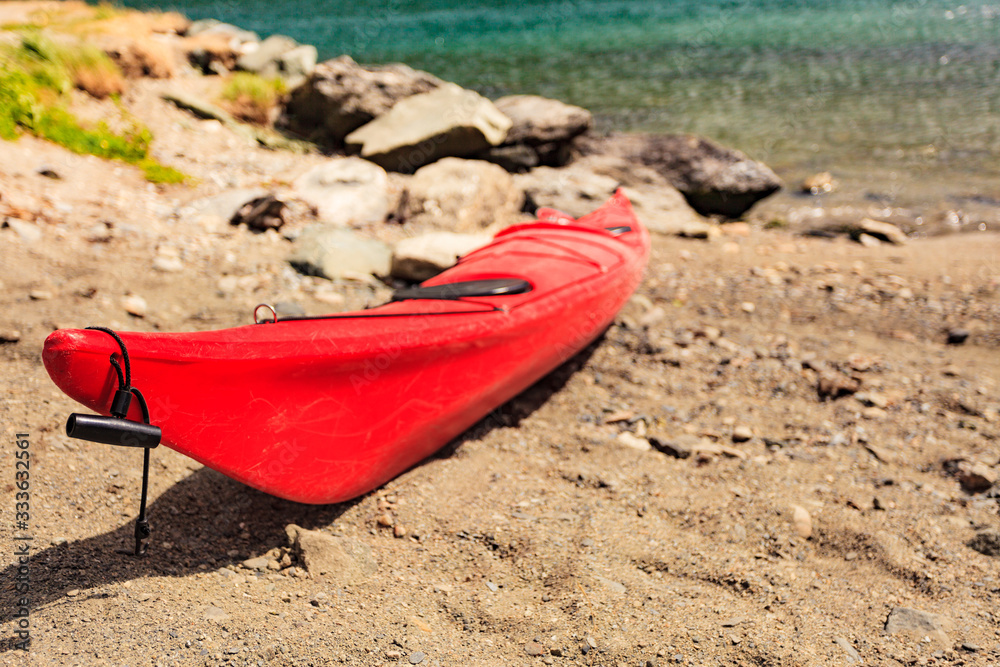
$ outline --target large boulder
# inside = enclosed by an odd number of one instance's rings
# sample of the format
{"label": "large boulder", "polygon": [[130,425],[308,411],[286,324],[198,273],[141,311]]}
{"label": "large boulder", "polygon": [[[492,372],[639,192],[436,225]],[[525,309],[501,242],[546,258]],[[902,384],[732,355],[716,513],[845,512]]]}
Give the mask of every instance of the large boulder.
{"label": "large boulder", "polygon": [[350,230],[319,224],[305,228],[295,241],[289,263],[301,273],[330,279],[363,277],[368,275],[387,276],[390,272],[392,252],[388,245],[375,239],[365,238]]}
{"label": "large boulder", "polygon": [[536,95],[514,95],[497,99],[495,104],[500,111],[510,118],[513,124],[502,146],[486,150],[481,157],[497,164],[512,172],[520,173],[540,165],[549,166],[561,166],[567,162],[570,154],[568,147],[571,140],[588,130],[592,125],[592,114],[586,109]]}
{"label": "large boulder", "polygon": [[718,233],[716,226],[710,223],[692,209],[681,193],[669,183],[666,178],[653,169],[623,158],[607,155],[596,155],[582,158],[573,165],[579,169],[587,169],[598,175],[615,179],[631,202],[638,218],[650,231],[661,234],[698,238],[707,238]]}
{"label": "large boulder", "polygon": [[566,142],[588,130],[592,124],[592,114],[586,109],[536,95],[512,95],[495,100],[495,106],[512,120],[512,126],[504,142],[508,144],[522,144],[537,146],[558,142]]}
{"label": "large boulder", "polygon": [[490,101],[475,92],[447,83],[430,92],[412,96],[397,103],[391,110],[351,133],[345,140],[348,148],[390,170],[410,173],[422,166],[448,156],[461,157],[470,156],[503,143],[512,124]]}
{"label": "large boulder", "polygon": [[391,209],[387,173],[377,165],[357,157],[333,158],[305,173],[294,181],[293,190],[297,196],[316,208],[318,217],[323,222],[339,226],[384,221]]}
{"label": "large boulder", "polygon": [[705,138],[687,135],[650,136],[635,156],[643,163],[654,168],[680,190],[694,209],[704,215],[719,215],[731,218],[739,218],[757,202],[779,190],[782,184],[777,175],[763,163],[751,159],[741,152],[721,146]]}
{"label": "large boulder", "polygon": [[316,47],[309,45],[299,45],[293,38],[275,34],[256,44],[248,45],[247,49],[238,59],[236,63],[237,69],[254,73],[264,77],[284,77],[292,87],[302,82],[315,68],[317,56]]}
{"label": "large boulder", "polygon": [[482,161],[456,158],[444,158],[439,161],[421,168],[407,182],[403,218],[449,230],[464,231],[480,230],[496,223],[503,225],[516,221],[524,200],[523,191],[517,187],[512,176],[499,166]]}
{"label": "large boulder", "polygon": [[254,48],[260,40],[256,33],[213,19],[204,19],[193,23],[188,27],[185,37],[181,44],[182,49],[193,66],[199,68],[206,74],[224,74],[235,68],[237,61],[243,53]]}
{"label": "large boulder", "polygon": [[393,252],[391,276],[419,283],[438,274],[454,265],[458,258],[488,244],[492,237],[488,234],[463,234],[452,232],[434,232],[424,235],[403,239],[396,244]]}
{"label": "large boulder", "polygon": [[361,66],[347,55],[318,64],[304,83],[292,92],[286,104],[279,124],[289,130],[319,143],[341,148],[344,139],[349,133],[385,113],[401,100],[411,96],[431,91],[442,85],[443,81],[429,74],[401,64],[392,64],[380,66]]}
{"label": "large boulder", "polygon": [[185,35],[189,37],[197,36],[203,34],[220,34],[236,40],[240,44],[259,41],[258,35],[254,32],[243,29],[231,24],[225,23],[218,20],[209,18],[192,22],[187,28]]}
{"label": "large boulder", "polygon": [[619,181],[609,176],[598,174],[584,166],[574,163],[565,168],[539,167],[527,173],[514,176],[515,183],[524,190],[526,199],[524,209],[532,212],[541,207],[550,207],[563,212],[575,218],[579,218],[593,211],[606,201],[615,191],[619,185]]}

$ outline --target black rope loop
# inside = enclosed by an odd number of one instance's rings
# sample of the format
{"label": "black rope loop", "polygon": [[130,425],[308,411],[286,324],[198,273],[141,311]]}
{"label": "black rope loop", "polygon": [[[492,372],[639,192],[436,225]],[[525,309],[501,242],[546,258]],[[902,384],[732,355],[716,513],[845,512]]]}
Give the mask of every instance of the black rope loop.
{"label": "black rope loop", "polygon": [[[150,424],[149,410],[143,394],[136,388],[131,386],[131,366],[127,348],[123,340],[117,333],[109,328],[96,326],[86,328],[103,332],[113,337],[121,351],[122,363],[119,362],[113,352],[110,358],[110,362],[116,373],[119,385],[113,404],[112,415],[125,420],[128,408],[128,398],[134,395],[139,403],[144,424]],[[150,448],[144,448],[142,482],[139,513],[136,521],[134,534],[135,544],[133,555],[138,556],[144,554],[147,546],[144,542],[152,533],[146,514],[149,474]],[[121,400],[120,394],[125,394],[126,400]]]}

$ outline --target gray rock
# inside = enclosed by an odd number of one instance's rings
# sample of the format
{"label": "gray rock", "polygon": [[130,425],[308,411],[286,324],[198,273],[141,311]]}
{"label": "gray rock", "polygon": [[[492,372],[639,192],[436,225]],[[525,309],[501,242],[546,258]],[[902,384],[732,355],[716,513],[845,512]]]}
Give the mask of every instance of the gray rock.
{"label": "gray rock", "polygon": [[254,32],[246,30],[230,24],[221,22],[215,19],[204,19],[191,23],[186,32],[186,36],[191,37],[202,35],[223,35],[233,40],[239,44],[253,43],[260,41],[259,36]]}
{"label": "gray rock", "polygon": [[684,195],[695,210],[704,215],[719,215],[737,219],[757,202],[779,190],[782,184],[776,174],[764,164],[751,159],[741,152],[723,147],[705,138],[686,135],[651,136],[637,156],[643,163],[653,167],[668,179]]}
{"label": "gray rock", "polygon": [[192,201],[179,207],[177,211],[178,215],[184,217],[212,216],[229,220],[248,202],[266,196],[268,191],[261,189],[238,189],[224,192],[220,194]]}
{"label": "gray rock", "polygon": [[450,232],[436,232],[402,240],[395,245],[392,261],[391,275],[398,278],[418,282],[424,281],[453,266],[458,258],[489,243],[492,238],[488,234],[462,234]]}
{"label": "gray rock", "polygon": [[535,146],[556,142],[565,142],[587,131],[592,126],[592,115],[588,110],[558,101],[534,95],[514,95],[497,99],[495,104],[498,109],[511,119],[513,123],[504,143],[511,144],[523,144]]}
{"label": "gray rock", "polygon": [[895,607],[888,616],[884,626],[885,632],[892,635],[902,634],[919,641],[923,637],[927,636],[938,643],[950,647],[950,641],[946,633],[953,629],[953,623],[949,618],[936,614],[905,607]]}
{"label": "gray rock", "polygon": [[249,559],[242,562],[242,566],[247,569],[263,571],[263,570],[267,569],[268,558],[263,556]]}
{"label": "gray rock", "polygon": [[319,220],[334,225],[344,225],[384,221],[390,209],[388,176],[378,165],[356,157],[343,157],[331,159],[307,172],[294,181],[293,190],[299,197],[316,208]]}
{"label": "gray rock", "polygon": [[477,155],[478,158],[495,164],[512,173],[524,173],[540,165],[540,159],[538,151],[534,148],[523,144],[516,144],[493,147],[484,152]]}
{"label": "gray rock", "polygon": [[313,577],[341,583],[360,582],[377,572],[377,566],[369,546],[356,540],[344,537],[335,537],[322,532],[309,530],[291,524],[286,527],[286,534],[290,545],[297,555],[299,564]]}
{"label": "gray rock", "polygon": [[968,546],[974,550],[984,555],[992,557],[1000,558],[1000,530],[992,529],[986,529],[978,533],[968,542]]}
{"label": "gray rock", "polygon": [[313,225],[305,229],[295,241],[293,253],[289,260],[290,264],[303,274],[319,276],[331,279],[371,275],[384,276],[389,274],[391,263],[391,251],[388,245],[378,240],[365,238],[349,230],[328,225]]}
{"label": "gray rock", "polygon": [[275,34],[247,49],[238,59],[236,63],[237,69],[254,73],[266,77],[275,77],[283,74],[281,69],[280,60],[283,55],[299,46],[298,42],[290,37]]}
{"label": "gray rock", "polygon": [[591,212],[605,202],[617,190],[618,180],[597,174],[584,166],[572,164],[564,168],[539,167],[528,173],[515,176],[515,183],[524,190],[526,198],[525,210],[533,211],[540,207],[551,207],[567,214],[574,218],[578,218]]}
{"label": "gray rock", "polygon": [[650,231],[656,234],[692,238],[706,239],[719,235],[718,227],[704,219],[693,210],[680,192],[668,185],[662,188],[648,187],[639,188],[627,187],[621,189],[630,201],[637,217]]}
{"label": "gray rock", "polygon": [[907,240],[906,234],[894,224],[875,220],[868,218],[864,218],[846,230],[853,238],[860,238],[863,234],[876,238],[881,241],[893,244],[900,245],[905,244]]}
{"label": "gray rock", "polygon": [[461,157],[470,156],[503,143],[512,122],[488,100],[477,93],[449,83],[430,92],[406,98],[395,105],[391,110],[348,135],[345,139],[348,148],[390,170],[410,173],[422,166],[448,156]]}
{"label": "gray rock", "polygon": [[599,175],[615,179],[630,200],[638,218],[651,232],[693,238],[707,238],[718,233],[717,227],[707,221],[691,208],[681,193],[663,176],[651,168],[613,155],[590,155],[576,161],[572,166],[588,169]]}
{"label": "gray rock", "polygon": [[515,183],[514,178],[499,166],[480,160],[468,160],[457,158],[445,158],[419,169],[406,183],[406,197],[402,212],[403,219],[459,231],[477,231],[493,224],[509,224],[517,219],[524,201],[524,193]]}
{"label": "gray rock", "polygon": [[277,59],[278,72],[287,82],[290,88],[294,88],[304,83],[315,69],[318,58],[318,52],[315,46],[309,45],[301,45],[281,54]]}
{"label": "gray rock", "polygon": [[702,215],[720,215],[734,218],[740,216],[759,200],[781,189],[781,180],[765,165],[751,159],[741,152],[723,147],[703,138],[684,135],[645,135],[635,134],[614,136],[606,138],[590,138],[586,134],[574,140],[574,149],[583,155],[602,154],[616,155],[653,168],[663,176],[684,195],[693,208]]}
{"label": "gray rock", "polygon": [[361,66],[347,55],[321,63],[315,67],[305,82],[292,92],[278,124],[291,131],[323,144],[339,148],[349,133],[390,110],[399,101],[411,96],[432,91],[444,82],[429,74],[401,64],[392,64],[380,66]]}

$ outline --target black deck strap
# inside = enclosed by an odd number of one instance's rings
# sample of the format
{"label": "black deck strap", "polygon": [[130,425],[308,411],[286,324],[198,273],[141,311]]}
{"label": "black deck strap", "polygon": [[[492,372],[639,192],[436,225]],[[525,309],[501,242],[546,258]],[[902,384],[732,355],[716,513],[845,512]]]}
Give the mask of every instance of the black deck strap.
{"label": "black deck strap", "polygon": [[[131,366],[127,348],[121,337],[114,331],[105,327],[86,327],[92,330],[101,331],[113,337],[121,350],[122,361],[121,365],[113,353],[109,361],[115,369],[119,385],[112,402],[111,413],[113,417],[125,420],[132,395],[138,399],[144,424],[150,425],[150,417],[147,403],[142,393],[136,388],[131,386]],[[151,529],[146,516],[149,474],[150,445],[138,445],[144,448],[142,482],[139,514],[136,520],[134,533],[135,543],[133,555],[138,556],[145,553],[146,547],[143,541],[151,535]],[[158,444],[159,438],[158,433],[152,448]]]}
{"label": "black deck strap", "polygon": [[471,298],[522,294],[531,291],[532,287],[528,281],[515,278],[502,278],[467,281],[429,286],[421,286],[401,289],[396,291],[392,296],[392,301],[412,300],[417,299],[444,300],[457,300],[465,298]]}
{"label": "black deck strap", "polygon": [[627,225],[621,225],[619,226],[608,227],[604,229],[615,236],[618,236],[625,233],[632,231],[632,227]]}
{"label": "black deck strap", "polygon": [[[133,555],[138,556],[145,553],[146,545],[142,542],[151,536],[151,528],[148,522],[146,514],[150,456],[150,448],[144,448],[143,471],[139,514],[136,520],[134,533],[135,541],[135,547]],[[147,405],[143,395],[137,388],[131,387],[130,392],[135,395],[139,402],[145,424],[151,424]]]}

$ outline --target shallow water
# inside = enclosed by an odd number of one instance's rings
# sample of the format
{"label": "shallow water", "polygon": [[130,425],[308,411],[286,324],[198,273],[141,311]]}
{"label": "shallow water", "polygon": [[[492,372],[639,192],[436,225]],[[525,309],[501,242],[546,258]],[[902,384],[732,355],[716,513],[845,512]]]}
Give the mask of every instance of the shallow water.
{"label": "shallow water", "polygon": [[214,17],[266,34],[283,33],[319,47],[321,60],[347,52],[361,62],[401,61],[495,97],[507,93],[537,93],[585,106],[596,113],[599,130],[691,132],[707,136],[763,159],[791,181],[818,170],[832,170],[846,185],[857,182],[878,196],[890,196],[907,205],[925,206],[945,193],[1000,199],[1000,3],[983,2],[836,0],[824,3],[768,0],[502,2],[498,0],[363,0],[333,3],[310,0],[276,3],[184,0],[166,3],[130,0],[129,6],[175,8],[193,18]]}

